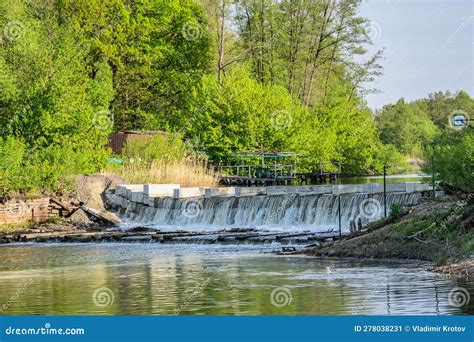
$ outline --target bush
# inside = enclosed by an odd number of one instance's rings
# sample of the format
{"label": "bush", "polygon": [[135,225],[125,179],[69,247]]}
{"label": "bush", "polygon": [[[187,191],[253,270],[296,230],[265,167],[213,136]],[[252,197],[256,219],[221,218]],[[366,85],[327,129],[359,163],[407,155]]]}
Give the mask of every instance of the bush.
{"label": "bush", "polygon": [[150,137],[145,135],[137,139],[129,140],[122,152],[122,156],[125,164],[134,164],[141,165],[145,167],[150,167],[153,161],[173,162],[186,158],[187,150],[181,136],[173,134],[162,135],[158,134]]}
{"label": "bush", "polygon": [[12,137],[0,138],[0,171],[1,177],[0,192],[4,194],[9,192],[36,193],[42,192],[65,193],[72,189],[76,175],[84,173],[94,173],[105,165],[109,153],[104,148],[84,145],[80,148],[75,147],[73,143],[52,144],[46,147],[40,147],[36,146],[30,147],[25,143]]}
{"label": "bush", "polygon": [[25,150],[25,144],[18,140],[12,137],[4,138],[0,137],[0,177],[1,181],[0,186],[0,193],[5,193],[9,190],[18,189],[22,180],[19,178],[22,172],[22,161]]}
{"label": "bush", "polygon": [[395,203],[390,208],[389,216],[390,218],[394,218],[398,216],[402,211],[403,209],[402,205]]}
{"label": "bush", "polygon": [[123,165],[109,166],[105,173],[113,173],[118,175],[131,183],[176,183],[185,186],[216,186],[218,181],[208,172],[206,160],[192,157],[196,155],[182,139],[180,135],[175,135],[169,134],[167,135],[144,136],[140,139],[130,140],[125,147],[122,153],[122,157],[124,161]]}
{"label": "bush", "polygon": [[388,144],[381,144],[375,152],[374,171],[379,174],[383,172],[383,166],[387,166],[387,173],[399,173],[404,171],[408,169],[408,164],[405,157],[400,153],[394,145]]}
{"label": "bush", "polygon": [[431,148],[425,149],[425,158],[427,162],[424,168],[425,173],[430,173],[434,170],[437,178],[466,191],[474,191],[473,175],[474,155],[474,134],[468,128],[460,131],[445,130],[442,135],[437,138]]}

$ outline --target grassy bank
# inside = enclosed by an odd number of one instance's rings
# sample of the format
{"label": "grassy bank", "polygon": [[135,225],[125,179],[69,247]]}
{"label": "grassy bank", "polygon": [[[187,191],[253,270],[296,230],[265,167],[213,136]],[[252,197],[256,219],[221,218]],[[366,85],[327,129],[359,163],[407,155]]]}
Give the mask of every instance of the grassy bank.
{"label": "grassy bank", "polygon": [[385,222],[375,222],[365,230],[335,242],[304,251],[310,255],[339,257],[384,258],[409,259],[429,261],[437,265],[443,265],[470,258],[474,253],[474,206],[472,202],[453,197],[445,197],[438,200],[423,203],[400,215],[396,218],[390,218]]}

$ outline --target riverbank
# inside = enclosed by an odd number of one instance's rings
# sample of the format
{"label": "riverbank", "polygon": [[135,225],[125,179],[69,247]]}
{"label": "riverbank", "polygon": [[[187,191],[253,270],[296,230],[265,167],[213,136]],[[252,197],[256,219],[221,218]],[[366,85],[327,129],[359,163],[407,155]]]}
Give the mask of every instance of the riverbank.
{"label": "riverbank", "polygon": [[[431,269],[442,273],[469,276],[474,276],[474,271],[472,257],[474,253],[474,207],[471,197],[460,198],[455,196],[445,196],[434,201],[428,200],[414,207],[386,220],[372,223],[365,230],[356,232],[337,241],[326,243],[320,246],[305,249],[301,253],[312,256],[364,258],[375,259],[400,259],[419,260],[432,262],[436,266],[446,266],[446,267]],[[450,265],[462,261],[462,266]]]}
{"label": "riverbank", "polygon": [[[81,205],[68,217],[57,218],[47,223],[24,225],[0,226],[0,244],[16,242],[57,242],[61,243],[114,242],[193,243],[206,244],[216,244],[275,243],[276,249],[284,253],[294,253],[322,257],[378,259],[418,260],[431,262],[435,266],[443,266],[468,260],[474,255],[474,232],[473,226],[474,210],[472,194],[454,193],[455,195],[440,197],[434,201],[424,198],[421,203],[408,209],[399,210],[387,219],[371,223],[366,229],[357,231],[341,238],[308,231],[284,231],[278,232],[249,228],[226,228],[225,224],[221,230],[198,231],[180,230],[180,224],[175,225],[177,230],[163,231],[141,227],[137,223],[133,229],[124,230],[111,223],[106,214],[110,214],[104,209],[102,195],[105,189],[111,188],[108,179],[94,177],[83,181],[80,193],[80,202],[98,208],[93,210]],[[462,265],[433,270],[449,274],[463,274],[467,276],[474,274],[472,263]]]}

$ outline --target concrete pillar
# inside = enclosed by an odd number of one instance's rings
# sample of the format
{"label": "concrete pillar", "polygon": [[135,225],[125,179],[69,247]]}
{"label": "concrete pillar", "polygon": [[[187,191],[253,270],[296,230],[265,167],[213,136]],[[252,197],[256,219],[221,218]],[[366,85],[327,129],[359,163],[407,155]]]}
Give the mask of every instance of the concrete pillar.
{"label": "concrete pillar", "polygon": [[383,184],[381,183],[370,183],[369,186],[369,192],[370,194],[383,193]]}
{"label": "concrete pillar", "polygon": [[191,187],[189,188],[184,188],[174,189],[173,192],[173,198],[177,199],[180,198],[202,197],[204,192],[202,188],[196,187]]}
{"label": "concrete pillar", "polygon": [[172,196],[173,190],[176,189],[180,189],[180,184],[145,184],[143,187],[145,193],[149,195],[151,194],[155,195]]}
{"label": "concrete pillar", "polygon": [[178,199],[180,198],[180,189],[173,189],[173,198]]}
{"label": "concrete pillar", "polygon": [[407,182],[405,184],[406,188],[406,192],[409,193],[411,193],[415,191],[415,183]]}

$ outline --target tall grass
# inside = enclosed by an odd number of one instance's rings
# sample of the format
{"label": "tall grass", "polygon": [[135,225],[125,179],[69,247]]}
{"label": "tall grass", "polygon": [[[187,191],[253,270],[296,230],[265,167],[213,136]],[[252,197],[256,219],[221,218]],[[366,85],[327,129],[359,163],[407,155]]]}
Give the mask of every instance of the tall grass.
{"label": "tall grass", "polygon": [[182,186],[217,186],[217,180],[208,170],[208,165],[206,161],[193,156],[192,151],[184,143],[180,136],[170,134],[165,136],[161,135],[157,135],[152,137],[145,137],[128,141],[122,152],[123,165],[115,166],[110,166],[105,173],[114,173],[130,183],[176,183]]}
{"label": "tall grass", "polygon": [[135,164],[128,163],[114,170],[114,173],[130,183],[152,183],[156,184],[169,183],[174,183],[179,184],[184,187],[195,186],[206,186],[210,187],[217,186],[217,179],[209,173],[205,164],[194,160],[190,158],[184,158],[181,160],[166,162],[163,160],[155,160],[148,166],[141,164]]}

